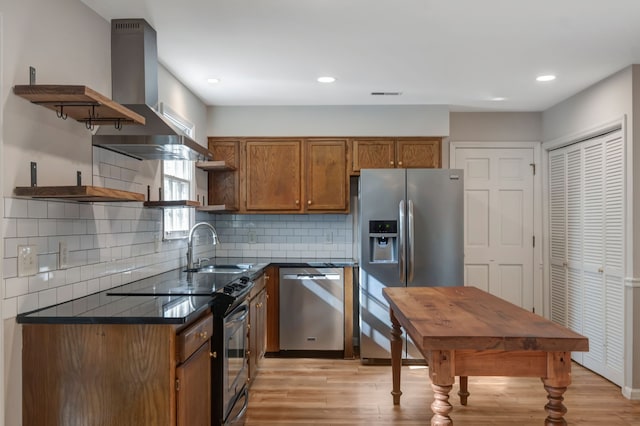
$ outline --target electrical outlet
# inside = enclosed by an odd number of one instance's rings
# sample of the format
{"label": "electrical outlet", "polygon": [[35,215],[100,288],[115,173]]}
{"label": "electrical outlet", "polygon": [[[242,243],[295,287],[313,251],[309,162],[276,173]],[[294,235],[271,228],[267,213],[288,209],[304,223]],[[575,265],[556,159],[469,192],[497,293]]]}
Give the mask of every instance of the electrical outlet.
{"label": "electrical outlet", "polygon": [[257,242],[257,234],[255,229],[251,229],[247,232],[248,240],[249,244],[256,244]]}
{"label": "electrical outlet", "polygon": [[18,245],[18,276],[21,277],[29,276],[37,274],[38,269],[37,245]]}
{"label": "electrical outlet", "polygon": [[160,234],[155,234],[154,237],[154,249],[155,253],[156,253],[160,252],[161,248],[161,238]]}
{"label": "electrical outlet", "polygon": [[67,245],[68,244],[64,241],[59,241],[59,250],[58,265],[58,269],[64,269],[68,268],[69,256]]}
{"label": "electrical outlet", "polygon": [[326,244],[330,244],[333,243],[333,234],[331,230],[325,230],[324,237],[324,239]]}

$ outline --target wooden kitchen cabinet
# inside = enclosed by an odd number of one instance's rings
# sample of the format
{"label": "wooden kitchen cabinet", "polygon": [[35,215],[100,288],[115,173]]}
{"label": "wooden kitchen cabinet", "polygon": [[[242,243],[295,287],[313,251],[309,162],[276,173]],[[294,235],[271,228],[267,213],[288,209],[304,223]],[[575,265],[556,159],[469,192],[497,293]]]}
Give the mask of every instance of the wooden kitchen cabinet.
{"label": "wooden kitchen cabinet", "polygon": [[353,139],[353,173],[358,174],[362,168],[441,168],[441,138],[410,138],[387,138]]}
{"label": "wooden kitchen cabinet", "polygon": [[280,348],[279,337],[279,268],[275,265],[270,265],[266,270],[265,274],[266,288],[268,301],[267,310],[267,322],[266,351],[269,353],[273,353],[278,352]]}
{"label": "wooden kitchen cabinet", "polygon": [[176,368],[176,396],[177,426],[207,425],[211,425],[211,344],[209,339],[206,343],[201,345],[199,349],[187,360]]}
{"label": "wooden kitchen cabinet", "polygon": [[247,140],[245,144],[246,158],[244,181],[246,212],[302,212],[301,182],[302,172],[302,141],[298,139],[266,139],[264,140]]}
{"label": "wooden kitchen cabinet", "polygon": [[240,140],[234,139],[219,139],[209,138],[208,143],[208,149],[213,155],[215,160],[223,162],[228,166],[226,167],[208,171],[208,199],[206,205],[200,210],[211,211],[227,211],[231,212],[240,210]]}
{"label": "wooden kitchen cabinet", "polygon": [[357,139],[353,141],[353,171],[358,172],[364,168],[395,168],[395,144],[394,140],[380,139]]}
{"label": "wooden kitchen cabinet", "polygon": [[267,318],[267,307],[266,274],[262,274],[260,277],[254,280],[255,286],[252,290],[249,297],[249,365],[249,383],[252,383],[256,376],[260,361],[264,357],[266,350]]}
{"label": "wooden kitchen cabinet", "polygon": [[348,212],[349,206],[349,180],[347,174],[347,141],[343,138],[333,140],[307,140],[305,146],[305,165],[306,175],[304,180],[305,184],[306,211],[311,212]]}
{"label": "wooden kitchen cabinet", "polygon": [[206,382],[210,379],[210,339],[214,329],[210,312],[182,330],[172,324],[23,324],[22,372],[23,426],[69,425],[73,424],[114,426],[127,425],[201,425],[211,414],[211,391]]}

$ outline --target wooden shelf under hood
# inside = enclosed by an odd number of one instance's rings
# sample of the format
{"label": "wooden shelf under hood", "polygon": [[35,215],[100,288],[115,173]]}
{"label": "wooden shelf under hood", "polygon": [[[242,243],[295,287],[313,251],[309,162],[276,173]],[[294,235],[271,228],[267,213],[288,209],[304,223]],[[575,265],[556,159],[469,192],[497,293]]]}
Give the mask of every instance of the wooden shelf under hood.
{"label": "wooden shelf under hood", "polygon": [[98,125],[110,124],[119,128],[123,125],[138,124],[145,125],[145,118],[131,110],[86,86],[78,85],[16,85],[13,90],[15,94],[24,98],[34,103],[56,111],[58,117],[65,119],[69,117],[86,124],[88,128]]}
{"label": "wooden shelf under hood", "polygon": [[186,200],[174,200],[170,201],[148,201],[143,204],[145,207],[168,208],[196,207],[200,207],[202,205],[198,201]]}
{"label": "wooden shelf under hood", "polygon": [[144,201],[145,197],[144,194],[115,189],[91,186],[51,186],[47,187],[16,187],[14,191],[16,196],[36,198],[59,199],[64,199],[82,202],[113,202]]}

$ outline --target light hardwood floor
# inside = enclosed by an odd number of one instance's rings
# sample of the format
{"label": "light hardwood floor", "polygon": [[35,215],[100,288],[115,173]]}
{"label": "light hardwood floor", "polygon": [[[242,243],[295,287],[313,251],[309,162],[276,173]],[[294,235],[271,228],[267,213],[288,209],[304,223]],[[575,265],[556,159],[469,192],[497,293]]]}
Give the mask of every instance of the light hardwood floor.
{"label": "light hardwood floor", "polygon": [[[357,360],[267,358],[262,360],[259,372],[252,387],[245,426],[325,425],[430,425],[431,414],[430,405],[433,399],[426,368],[402,367],[402,396],[400,406],[393,406],[391,394],[391,366],[364,366]],[[539,378],[469,377],[470,394],[468,406],[461,406],[457,395],[458,387],[457,382],[450,394],[453,407],[451,415],[456,426],[505,425],[542,425],[545,417],[546,393]],[[597,425],[601,426],[640,425],[640,401],[629,401],[621,395],[620,388],[574,363],[572,369],[573,382],[564,396],[568,412],[565,417],[569,425]]]}

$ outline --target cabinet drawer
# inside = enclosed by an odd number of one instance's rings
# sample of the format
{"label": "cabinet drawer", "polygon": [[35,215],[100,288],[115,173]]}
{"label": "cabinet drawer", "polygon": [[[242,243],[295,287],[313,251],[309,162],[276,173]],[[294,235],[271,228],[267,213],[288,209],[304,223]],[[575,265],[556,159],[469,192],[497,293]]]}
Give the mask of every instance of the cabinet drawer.
{"label": "cabinet drawer", "polygon": [[212,314],[208,314],[207,316],[199,320],[177,335],[177,362],[181,363],[185,361],[205,342],[212,337],[213,329],[213,318]]}

